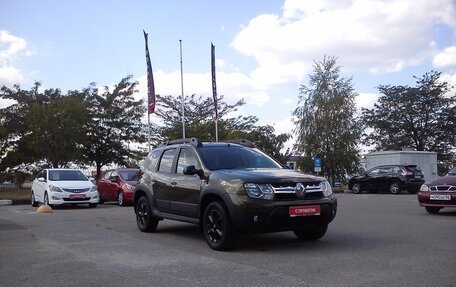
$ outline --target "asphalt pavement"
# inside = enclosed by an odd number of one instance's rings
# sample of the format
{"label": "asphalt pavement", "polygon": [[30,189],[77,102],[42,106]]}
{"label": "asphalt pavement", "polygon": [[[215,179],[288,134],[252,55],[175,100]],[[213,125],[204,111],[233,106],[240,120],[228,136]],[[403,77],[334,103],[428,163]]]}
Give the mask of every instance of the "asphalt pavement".
{"label": "asphalt pavement", "polygon": [[49,214],[36,213],[36,209],[28,205],[0,206],[0,286],[456,286],[456,275],[454,268],[456,264],[456,209],[444,209],[437,215],[429,215],[417,202],[416,195],[366,194],[338,194],[339,206],[337,217],[330,225],[326,236],[317,242],[302,242],[296,239],[292,232],[286,232],[256,235],[241,235],[235,249],[226,253],[210,250],[196,226],[167,220],[160,222],[156,233],[142,233],[137,228],[132,207],[120,207],[113,204],[99,205],[96,209],[84,206],[56,208]]}

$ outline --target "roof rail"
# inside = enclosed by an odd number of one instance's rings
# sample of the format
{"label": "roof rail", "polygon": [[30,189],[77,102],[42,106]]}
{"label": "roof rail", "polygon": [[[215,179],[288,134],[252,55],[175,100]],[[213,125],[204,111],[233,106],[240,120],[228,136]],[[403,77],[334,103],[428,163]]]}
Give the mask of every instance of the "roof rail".
{"label": "roof rail", "polygon": [[166,146],[176,144],[181,144],[188,143],[196,147],[200,147],[202,146],[202,142],[199,138],[195,137],[191,137],[193,138],[186,138],[182,139],[170,140],[162,144]]}
{"label": "roof rail", "polygon": [[223,140],[220,142],[233,143],[238,144],[247,147],[252,148],[256,148],[256,145],[252,142],[248,140],[244,139],[241,139],[237,140]]}

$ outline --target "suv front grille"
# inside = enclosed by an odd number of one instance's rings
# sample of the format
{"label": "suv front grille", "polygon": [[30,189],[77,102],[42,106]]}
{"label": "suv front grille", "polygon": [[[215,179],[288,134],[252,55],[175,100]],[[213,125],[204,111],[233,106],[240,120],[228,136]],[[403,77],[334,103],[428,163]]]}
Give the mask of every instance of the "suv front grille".
{"label": "suv front grille", "polygon": [[304,196],[298,196],[296,190],[297,182],[279,183],[274,183],[270,184],[274,191],[274,196],[275,200],[286,200],[309,199],[319,199],[324,197],[320,187],[320,181],[315,181],[311,182],[300,182],[305,187],[305,191]]}

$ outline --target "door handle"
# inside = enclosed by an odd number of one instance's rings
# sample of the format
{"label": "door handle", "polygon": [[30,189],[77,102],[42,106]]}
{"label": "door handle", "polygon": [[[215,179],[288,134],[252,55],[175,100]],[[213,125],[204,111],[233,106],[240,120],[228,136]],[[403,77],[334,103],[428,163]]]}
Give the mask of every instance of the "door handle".
{"label": "door handle", "polygon": [[174,181],[170,183],[171,187],[172,185],[173,187],[177,185],[177,182]]}

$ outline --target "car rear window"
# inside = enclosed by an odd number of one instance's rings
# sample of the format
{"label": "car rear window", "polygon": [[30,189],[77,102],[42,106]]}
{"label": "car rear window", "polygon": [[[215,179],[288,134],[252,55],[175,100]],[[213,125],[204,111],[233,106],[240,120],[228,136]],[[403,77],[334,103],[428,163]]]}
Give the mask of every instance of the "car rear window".
{"label": "car rear window", "polygon": [[420,172],[421,170],[418,166],[412,165],[407,165],[409,166],[405,166],[405,169],[412,172]]}
{"label": "car rear window", "polygon": [[210,146],[198,149],[203,161],[208,169],[212,170],[229,169],[265,168],[281,168],[281,166],[271,158],[257,149],[247,148],[236,146],[215,146],[211,147]]}
{"label": "car rear window", "polygon": [[50,170],[49,173],[49,180],[52,181],[88,181],[88,179],[81,171],[77,170]]}

